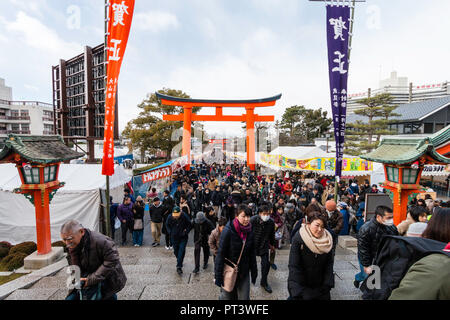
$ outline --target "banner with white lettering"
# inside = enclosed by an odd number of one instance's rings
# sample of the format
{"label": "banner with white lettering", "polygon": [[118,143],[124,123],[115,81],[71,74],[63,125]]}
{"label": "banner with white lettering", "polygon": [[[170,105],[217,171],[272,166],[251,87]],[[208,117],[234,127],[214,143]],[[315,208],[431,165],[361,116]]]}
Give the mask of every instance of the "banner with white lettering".
{"label": "banner with white lettering", "polygon": [[114,175],[114,138],[115,104],[117,91],[118,79],[122,62],[127,44],[133,16],[135,0],[109,0],[109,11],[107,52],[107,77],[105,99],[104,143],[102,165],[102,174],[110,176]]}
{"label": "banner with white lettering", "polygon": [[338,3],[333,3],[326,6],[327,14],[327,37],[330,87],[331,96],[332,112],[336,145],[336,158],[335,175],[340,177],[342,172],[342,165],[345,136],[346,118],[347,96],[348,62],[350,11],[350,6]]}

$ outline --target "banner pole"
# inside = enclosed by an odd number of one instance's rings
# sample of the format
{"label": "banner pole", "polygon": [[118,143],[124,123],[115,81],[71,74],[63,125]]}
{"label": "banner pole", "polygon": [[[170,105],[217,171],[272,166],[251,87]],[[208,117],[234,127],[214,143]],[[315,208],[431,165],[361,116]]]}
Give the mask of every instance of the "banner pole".
{"label": "banner pole", "polygon": [[[109,177],[110,176],[106,175],[106,220],[106,235],[109,237],[113,236],[112,235],[110,216],[110,190]],[[108,28],[109,4],[108,0],[105,0],[105,27],[104,48],[105,76],[105,90],[106,92],[107,72],[107,44],[108,34],[107,36]]]}

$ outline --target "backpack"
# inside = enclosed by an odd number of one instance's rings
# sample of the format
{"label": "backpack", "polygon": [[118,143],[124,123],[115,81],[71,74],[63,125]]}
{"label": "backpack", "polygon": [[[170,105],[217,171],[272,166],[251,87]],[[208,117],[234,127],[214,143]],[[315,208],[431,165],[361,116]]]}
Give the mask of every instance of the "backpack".
{"label": "backpack", "polygon": [[387,300],[394,289],[398,288],[401,281],[412,265],[421,259],[431,254],[438,253],[445,254],[450,257],[450,253],[443,250],[447,244],[442,242],[425,238],[415,237],[389,236],[384,236],[379,244],[374,264],[380,268],[380,273],[381,289],[369,289],[367,285],[369,278],[365,279],[360,288],[363,293],[362,298],[365,300]]}

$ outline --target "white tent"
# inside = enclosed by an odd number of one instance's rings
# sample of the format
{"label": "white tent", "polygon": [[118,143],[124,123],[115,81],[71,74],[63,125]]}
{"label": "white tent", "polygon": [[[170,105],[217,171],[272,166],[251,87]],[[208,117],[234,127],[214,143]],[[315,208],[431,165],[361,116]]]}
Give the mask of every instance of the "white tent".
{"label": "white tent", "polygon": [[[60,240],[60,228],[65,221],[72,219],[78,220],[87,228],[98,231],[99,227],[101,196],[101,190],[106,190],[106,181],[105,176],[101,175],[101,165],[95,164],[61,164],[58,181],[65,182],[65,186],[59,189],[54,196],[50,204],[50,216],[52,241]],[[36,231],[35,208],[23,194],[13,194],[13,190],[20,187],[21,183],[16,167],[12,164],[0,164],[0,241],[7,241],[14,244],[26,241],[36,241]],[[121,202],[123,195],[123,185],[132,179],[126,174],[122,166],[116,165],[114,174],[110,179],[110,192],[114,202]]]}
{"label": "white tent", "polygon": [[272,155],[281,155],[288,158],[301,159],[310,159],[318,157],[328,157],[329,155],[324,151],[320,148],[315,146],[300,146],[296,147],[280,146],[269,153]]}

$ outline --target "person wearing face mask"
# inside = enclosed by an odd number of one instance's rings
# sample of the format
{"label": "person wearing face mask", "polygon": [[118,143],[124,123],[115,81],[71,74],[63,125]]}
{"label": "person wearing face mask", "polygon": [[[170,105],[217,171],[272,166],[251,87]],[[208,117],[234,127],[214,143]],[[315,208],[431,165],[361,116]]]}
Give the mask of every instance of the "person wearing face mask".
{"label": "person wearing face mask", "polygon": [[372,272],[372,265],[376,255],[378,246],[381,240],[384,235],[398,235],[398,231],[393,221],[393,211],[391,208],[384,206],[378,206],[375,211],[375,216],[361,227],[358,233],[357,241],[358,253],[358,258],[360,265],[361,273],[356,274],[354,282],[355,287],[359,288],[360,283],[364,281]]}
{"label": "person wearing face mask", "polygon": [[268,293],[272,293],[272,289],[268,283],[267,279],[270,268],[269,255],[269,250],[274,253],[275,249],[275,225],[274,221],[270,217],[270,210],[266,205],[262,205],[259,210],[259,214],[252,217],[250,221],[253,228],[254,235],[255,241],[256,255],[261,257],[261,280],[260,284]]}

